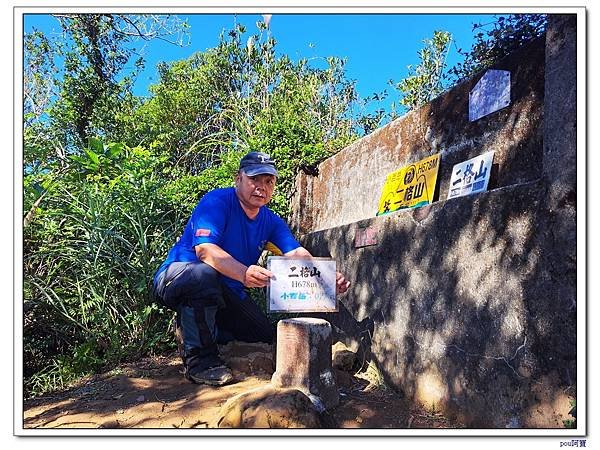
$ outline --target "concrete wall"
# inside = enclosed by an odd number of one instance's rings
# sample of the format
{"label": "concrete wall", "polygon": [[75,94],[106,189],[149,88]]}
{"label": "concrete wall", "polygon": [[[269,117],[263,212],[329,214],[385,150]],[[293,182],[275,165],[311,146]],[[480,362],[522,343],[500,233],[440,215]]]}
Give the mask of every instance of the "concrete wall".
{"label": "concrete wall", "polygon": [[294,197],[292,225],[299,233],[312,232],[354,222],[375,216],[378,208],[379,198],[387,175],[403,166],[441,151],[442,157],[437,186],[438,199],[446,199],[452,166],[487,151],[495,150],[495,169],[492,187],[498,188],[538,179],[541,175],[543,98],[544,94],[544,39],[540,38],[493,67],[511,71],[511,106],[473,122],[468,121],[468,104],[469,92],[483,74],[464,82],[425,106],[411,112],[356,142],[320,164],[318,176],[300,175],[296,182],[297,191],[301,194]]}
{"label": "concrete wall", "polygon": [[[493,68],[511,71],[511,105],[475,122],[468,122],[468,93],[483,74],[468,80],[417,111],[412,112],[351,145],[319,166],[319,176],[298,176],[293,223],[307,248],[319,256],[332,256],[354,285],[341,299],[340,313],[323,315],[333,324],[336,336],[375,360],[389,383],[415,401],[455,416],[475,427],[562,427],[570,407],[568,397],[575,392],[576,366],[575,137],[576,115],[575,16],[551,16],[547,34],[496,64]],[[441,151],[436,202],[426,207],[374,218],[385,176],[402,166]],[[453,164],[494,149],[494,168],[487,193],[445,201]],[[377,229],[377,245],[354,248],[356,229],[368,226]]]}

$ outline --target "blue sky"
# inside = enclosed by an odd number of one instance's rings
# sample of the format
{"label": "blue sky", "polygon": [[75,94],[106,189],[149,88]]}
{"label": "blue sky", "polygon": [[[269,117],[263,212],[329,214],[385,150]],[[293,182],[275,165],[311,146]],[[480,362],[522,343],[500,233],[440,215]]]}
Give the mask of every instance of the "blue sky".
{"label": "blue sky", "polygon": [[[323,64],[324,58],[331,56],[347,58],[346,72],[348,78],[357,81],[357,89],[361,98],[387,89],[389,94],[395,94],[387,82],[391,79],[397,82],[407,76],[409,64],[417,65],[418,61],[417,51],[423,47],[423,40],[432,37],[434,30],[447,30],[453,35],[453,42],[448,57],[448,68],[461,59],[456,48],[470,49],[473,41],[472,23],[493,21],[492,15],[438,14],[273,14],[270,25],[272,36],[276,39],[278,52],[287,54],[294,60],[302,58],[313,58],[313,64]],[[263,20],[260,14],[223,14],[200,14],[190,15],[178,14],[180,18],[187,20],[191,28],[191,43],[182,48],[160,41],[148,42],[142,52],[146,62],[146,69],[137,80],[134,93],[138,95],[148,95],[148,86],[158,81],[156,70],[157,63],[182,59],[216,45],[221,31],[232,29],[235,20],[248,28],[245,37],[259,32],[255,22]],[[56,19],[48,15],[28,15],[24,15],[24,29],[27,33],[34,27],[46,33],[60,33],[60,27]],[[386,107],[396,97],[392,95],[379,106]]]}

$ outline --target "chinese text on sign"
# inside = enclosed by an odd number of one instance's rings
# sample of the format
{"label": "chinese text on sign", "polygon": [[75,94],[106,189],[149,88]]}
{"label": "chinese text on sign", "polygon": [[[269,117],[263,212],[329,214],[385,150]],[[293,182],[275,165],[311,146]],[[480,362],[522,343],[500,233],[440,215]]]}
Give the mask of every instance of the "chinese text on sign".
{"label": "chinese text on sign", "polygon": [[271,278],[268,290],[269,312],[328,312],[337,311],[336,286],[336,262],[328,258],[306,258],[268,257],[267,267],[275,276]]}
{"label": "chinese text on sign", "polygon": [[440,158],[439,153],[407,166],[403,167],[397,171],[391,173],[387,176],[380,200],[377,215],[381,215],[399,210],[405,208],[414,208],[424,206],[431,203],[433,199],[439,166]]}

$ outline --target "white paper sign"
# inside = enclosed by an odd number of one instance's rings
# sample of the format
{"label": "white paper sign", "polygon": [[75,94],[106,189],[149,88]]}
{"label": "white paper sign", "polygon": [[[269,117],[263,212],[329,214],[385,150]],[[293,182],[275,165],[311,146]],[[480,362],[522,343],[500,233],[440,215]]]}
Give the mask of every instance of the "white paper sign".
{"label": "white paper sign", "polygon": [[494,152],[491,151],[464,162],[454,165],[449,188],[448,199],[477,193],[486,191],[492,167]]}
{"label": "white paper sign", "polygon": [[293,258],[272,256],[267,259],[267,269],[274,273],[267,290],[267,294],[269,301],[269,312],[332,312],[338,310],[336,295],[336,261],[329,258]]}
{"label": "white paper sign", "polygon": [[487,71],[471,91],[469,97],[469,120],[474,121],[505,107],[510,104],[510,71],[492,69]]}

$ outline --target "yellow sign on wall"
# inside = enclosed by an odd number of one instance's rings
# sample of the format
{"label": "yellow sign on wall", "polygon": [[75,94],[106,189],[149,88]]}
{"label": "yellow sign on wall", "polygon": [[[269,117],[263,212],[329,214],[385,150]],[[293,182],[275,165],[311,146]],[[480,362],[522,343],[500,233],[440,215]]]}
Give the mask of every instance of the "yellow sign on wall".
{"label": "yellow sign on wall", "polygon": [[421,207],[431,203],[433,198],[439,166],[440,157],[439,153],[407,166],[403,167],[397,171],[391,173],[387,176],[380,200],[377,215],[381,215],[396,211],[400,209]]}

